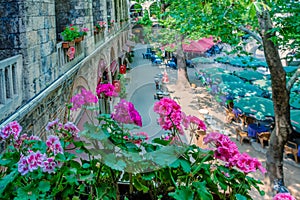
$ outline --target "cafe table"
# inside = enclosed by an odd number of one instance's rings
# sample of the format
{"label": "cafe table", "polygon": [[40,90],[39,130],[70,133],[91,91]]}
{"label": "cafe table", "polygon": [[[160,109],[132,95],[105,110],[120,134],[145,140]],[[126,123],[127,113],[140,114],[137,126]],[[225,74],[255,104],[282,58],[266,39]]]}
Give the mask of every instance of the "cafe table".
{"label": "cafe table", "polygon": [[248,136],[253,138],[257,138],[257,133],[266,132],[268,131],[268,128],[262,125],[261,125],[254,123],[253,124],[249,124],[248,127]]}

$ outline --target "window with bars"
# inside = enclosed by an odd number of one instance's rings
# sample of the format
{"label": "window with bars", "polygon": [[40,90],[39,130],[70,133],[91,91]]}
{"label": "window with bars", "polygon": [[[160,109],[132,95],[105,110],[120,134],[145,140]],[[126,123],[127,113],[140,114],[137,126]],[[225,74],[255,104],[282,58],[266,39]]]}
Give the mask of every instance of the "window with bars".
{"label": "window with bars", "polygon": [[13,63],[13,64],[1,67],[0,70],[0,104],[5,104],[8,100],[13,98],[16,94],[17,95],[18,90],[17,89],[17,73],[16,69],[17,63]]}

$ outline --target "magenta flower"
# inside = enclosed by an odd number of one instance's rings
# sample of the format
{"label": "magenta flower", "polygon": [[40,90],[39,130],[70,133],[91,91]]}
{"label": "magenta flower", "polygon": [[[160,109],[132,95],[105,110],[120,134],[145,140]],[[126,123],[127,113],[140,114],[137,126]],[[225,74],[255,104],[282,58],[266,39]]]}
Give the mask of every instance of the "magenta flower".
{"label": "magenta flower", "polygon": [[50,157],[52,158],[48,158],[44,161],[42,169],[43,169],[43,172],[46,172],[50,174],[53,173],[55,173],[55,168],[58,166],[54,159],[55,158]]}
{"label": "magenta flower", "polygon": [[191,126],[192,125],[196,125],[198,130],[203,130],[205,131],[207,129],[205,123],[197,117],[195,116],[189,116],[191,115],[187,116],[188,120]]}
{"label": "magenta flower", "polygon": [[83,88],[82,87],[81,93],[84,98],[84,100],[86,104],[93,103],[97,103],[98,101],[97,95],[96,97],[91,91],[90,91]]}
{"label": "magenta flower", "polygon": [[57,118],[56,120],[49,122],[48,123],[46,127],[46,131],[54,130],[57,126],[59,122],[57,121],[59,121]]}
{"label": "magenta flower", "polygon": [[110,97],[119,95],[115,92],[115,87],[111,83],[103,84],[101,83],[97,86],[96,91],[97,95],[99,98],[102,97]]}
{"label": "magenta flower", "polygon": [[29,171],[29,169],[26,156],[22,155],[21,156],[21,157],[18,163],[18,172],[21,173],[22,176],[28,173]]}
{"label": "magenta flower", "polygon": [[52,151],[54,154],[55,155],[59,153],[63,154],[63,149],[60,142],[58,137],[56,136],[51,135],[47,137],[47,139],[46,144],[50,151]]}
{"label": "magenta flower", "polygon": [[15,140],[17,140],[21,131],[22,131],[22,127],[20,125],[17,121],[15,121],[8,123],[8,124],[1,128],[0,135],[0,139],[6,139],[10,136],[12,135],[13,136]]}
{"label": "magenta flower", "polygon": [[68,123],[64,124],[64,129],[70,133],[71,133],[73,137],[78,137],[78,132],[80,131],[77,126],[73,123],[71,122],[66,122]]}
{"label": "magenta flower", "polygon": [[115,109],[114,113],[111,114],[112,119],[120,123],[127,124],[136,124],[136,125],[141,127],[142,125],[142,120],[140,115],[131,102],[127,102],[127,101],[123,99],[113,108]]}
{"label": "magenta flower", "polygon": [[143,142],[148,140],[149,139],[149,135],[145,132],[138,132],[140,133],[135,133],[133,137],[133,143],[137,144],[141,144]]}
{"label": "magenta flower", "polygon": [[235,143],[231,141],[229,137],[222,134],[215,132],[211,132],[213,133],[208,134],[203,140],[205,144],[211,143],[216,147],[213,149],[214,153],[214,157],[223,161],[224,161],[226,166],[229,167],[236,167],[245,173],[254,172],[258,169],[264,174],[266,171],[262,166],[262,164],[255,158],[250,157],[247,153],[245,153],[241,154],[238,150],[238,148]]}
{"label": "magenta flower", "polygon": [[158,122],[163,129],[166,130],[170,130],[174,128],[178,128],[177,129],[182,135],[183,131],[183,128],[181,127],[181,123],[184,118],[183,114],[182,116],[181,108],[175,101],[169,98],[162,98],[160,101],[155,103],[154,106],[154,111],[159,114]]}
{"label": "magenta flower", "polygon": [[287,193],[279,193],[275,195],[272,200],[296,200],[291,194]]}

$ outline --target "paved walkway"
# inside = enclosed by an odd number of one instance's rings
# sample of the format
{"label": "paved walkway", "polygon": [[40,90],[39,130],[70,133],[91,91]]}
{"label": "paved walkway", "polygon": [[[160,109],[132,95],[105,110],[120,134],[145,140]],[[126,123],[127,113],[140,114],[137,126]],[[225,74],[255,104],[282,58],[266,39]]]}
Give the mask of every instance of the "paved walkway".
{"label": "paved walkway", "polygon": [[[230,136],[233,141],[235,141],[235,129],[239,124],[225,124],[225,112],[222,107],[206,89],[200,85],[200,81],[196,79],[195,73],[201,68],[214,67],[217,65],[220,67],[227,67],[227,69],[232,70],[230,66],[226,66],[218,64],[200,64],[193,68],[188,68],[188,75],[191,83],[195,83],[196,87],[187,88],[183,90],[178,90],[176,86],[177,74],[177,70],[167,68],[170,83],[166,84],[167,89],[172,92],[171,95],[172,98],[176,97],[181,106],[183,111],[187,114],[197,116],[205,120],[209,131],[218,131]],[[154,77],[159,74],[162,74],[164,70],[164,66],[156,65],[152,65],[150,61],[142,58],[142,53],[146,52],[146,45],[137,44],[134,49],[135,53],[134,61],[131,65],[131,70],[126,75],[129,81],[127,87],[128,94],[127,99],[135,104],[137,110],[141,109],[142,113],[141,114],[145,121],[146,126],[142,127],[139,131],[144,131],[151,134],[151,139],[162,134],[163,132],[156,122],[157,115],[153,111],[153,105],[155,101],[153,97],[155,89]],[[299,165],[295,164],[295,162],[288,159],[285,159],[284,167],[285,181],[288,188],[297,199],[300,199],[300,172]],[[240,151],[249,153],[250,155],[259,159],[264,165],[266,160],[265,154],[266,149],[262,149],[258,143],[254,142],[250,145],[247,143],[241,145],[237,142]],[[267,197],[260,197],[254,190],[252,196],[252,197],[258,200],[271,199]],[[209,118],[198,112],[200,109],[204,109],[208,111]],[[256,178],[263,179],[262,175],[259,172],[252,175]],[[187,134],[187,140],[189,140],[189,136]]]}

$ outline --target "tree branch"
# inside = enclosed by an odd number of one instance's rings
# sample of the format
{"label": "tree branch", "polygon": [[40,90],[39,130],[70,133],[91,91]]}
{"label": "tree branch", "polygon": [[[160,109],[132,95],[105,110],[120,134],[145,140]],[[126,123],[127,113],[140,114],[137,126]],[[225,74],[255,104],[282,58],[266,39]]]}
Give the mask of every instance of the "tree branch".
{"label": "tree branch", "polygon": [[262,38],[256,33],[250,30],[244,26],[241,25],[239,26],[235,23],[230,20],[228,20],[229,23],[237,27],[238,29],[243,31],[247,33],[251,36],[261,44],[263,43]]}
{"label": "tree branch", "polygon": [[288,82],[286,87],[288,91],[289,93],[294,83],[297,81],[300,74],[300,68],[298,68],[297,71],[296,71]]}

